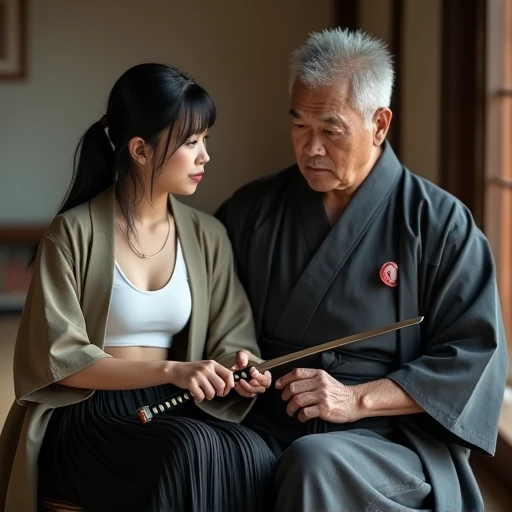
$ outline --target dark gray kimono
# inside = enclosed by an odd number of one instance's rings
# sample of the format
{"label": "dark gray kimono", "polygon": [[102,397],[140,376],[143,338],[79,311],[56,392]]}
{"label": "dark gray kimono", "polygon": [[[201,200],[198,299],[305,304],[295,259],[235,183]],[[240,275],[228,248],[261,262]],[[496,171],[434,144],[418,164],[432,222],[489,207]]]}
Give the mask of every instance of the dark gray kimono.
{"label": "dark gray kimono", "polygon": [[[286,405],[277,393],[268,392],[260,398],[254,413],[262,429],[268,430],[282,449],[302,434],[358,428],[369,429],[413,448],[419,455],[434,492],[435,510],[475,510],[481,508],[481,497],[467,460],[471,449],[494,455],[508,362],[492,255],[488,243],[465,207],[448,193],[404,169],[387,142],[381,157],[334,227],[329,225],[320,194],[311,190],[296,166],[246,185],[221,207],[217,214],[229,231],[240,276],[253,307],[263,358],[267,358],[420,315],[426,316],[421,325],[360,342],[295,365],[322,368],[347,385],[388,377],[397,383],[424,409],[425,413],[399,417],[368,418],[351,424],[339,425],[316,420],[303,426],[285,414]],[[379,271],[386,261],[398,264],[398,286],[389,288],[380,278]],[[274,379],[290,368],[273,373]]]}

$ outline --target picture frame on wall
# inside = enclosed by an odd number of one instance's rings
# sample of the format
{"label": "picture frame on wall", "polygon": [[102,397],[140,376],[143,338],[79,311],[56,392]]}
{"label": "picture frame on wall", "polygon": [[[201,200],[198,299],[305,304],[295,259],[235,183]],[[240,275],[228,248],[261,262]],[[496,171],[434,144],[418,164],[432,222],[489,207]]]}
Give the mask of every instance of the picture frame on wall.
{"label": "picture frame on wall", "polygon": [[27,4],[28,0],[0,0],[0,81],[13,80],[20,80],[26,78],[27,24]]}

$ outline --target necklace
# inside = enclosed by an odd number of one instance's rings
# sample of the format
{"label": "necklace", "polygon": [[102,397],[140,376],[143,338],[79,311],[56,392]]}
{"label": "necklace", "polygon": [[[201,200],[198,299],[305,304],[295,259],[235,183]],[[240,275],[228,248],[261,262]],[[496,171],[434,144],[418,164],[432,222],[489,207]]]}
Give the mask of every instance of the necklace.
{"label": "necklace", "polygon": [[122,228],[117,219],[116,220],[119,227],[130,248],[135,254],[141,258],[146,259],[152,259],[162,252],[166,245],[170,234],[170,221],[169,216],[167,216],[168,224],[168,230],[167,235],[163,244],[161,248],[155,253],[151,255],[146,254],[134,246],[130,239],[128,234]]}

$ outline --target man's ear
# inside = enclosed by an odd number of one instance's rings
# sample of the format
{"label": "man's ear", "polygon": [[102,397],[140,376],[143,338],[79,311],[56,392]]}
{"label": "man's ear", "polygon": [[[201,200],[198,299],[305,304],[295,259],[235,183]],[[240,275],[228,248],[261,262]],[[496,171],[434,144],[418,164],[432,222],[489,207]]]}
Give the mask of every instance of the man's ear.
{"label": "man's ear", "polygon": [[374,124],[374,135],[373,139],[374,146],[380,147],[383,143],[385,139],[389,129],[392,117],[392,111],[388,108],[380,108],[374,115],[373,126]]}

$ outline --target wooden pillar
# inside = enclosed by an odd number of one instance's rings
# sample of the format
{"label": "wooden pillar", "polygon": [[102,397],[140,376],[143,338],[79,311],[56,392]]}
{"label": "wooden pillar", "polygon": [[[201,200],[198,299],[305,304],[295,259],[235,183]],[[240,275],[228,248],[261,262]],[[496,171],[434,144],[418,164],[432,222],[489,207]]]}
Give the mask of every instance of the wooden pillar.
{"label": "wooden pillar", "polygon": [[484,156],[485,142],[485,52],[486,0],[450,0],[442,3],[442,44],[441,129],[440,170],[441,186],[464,202],[471,211],[478,225],[482,225],[483,213]]}

